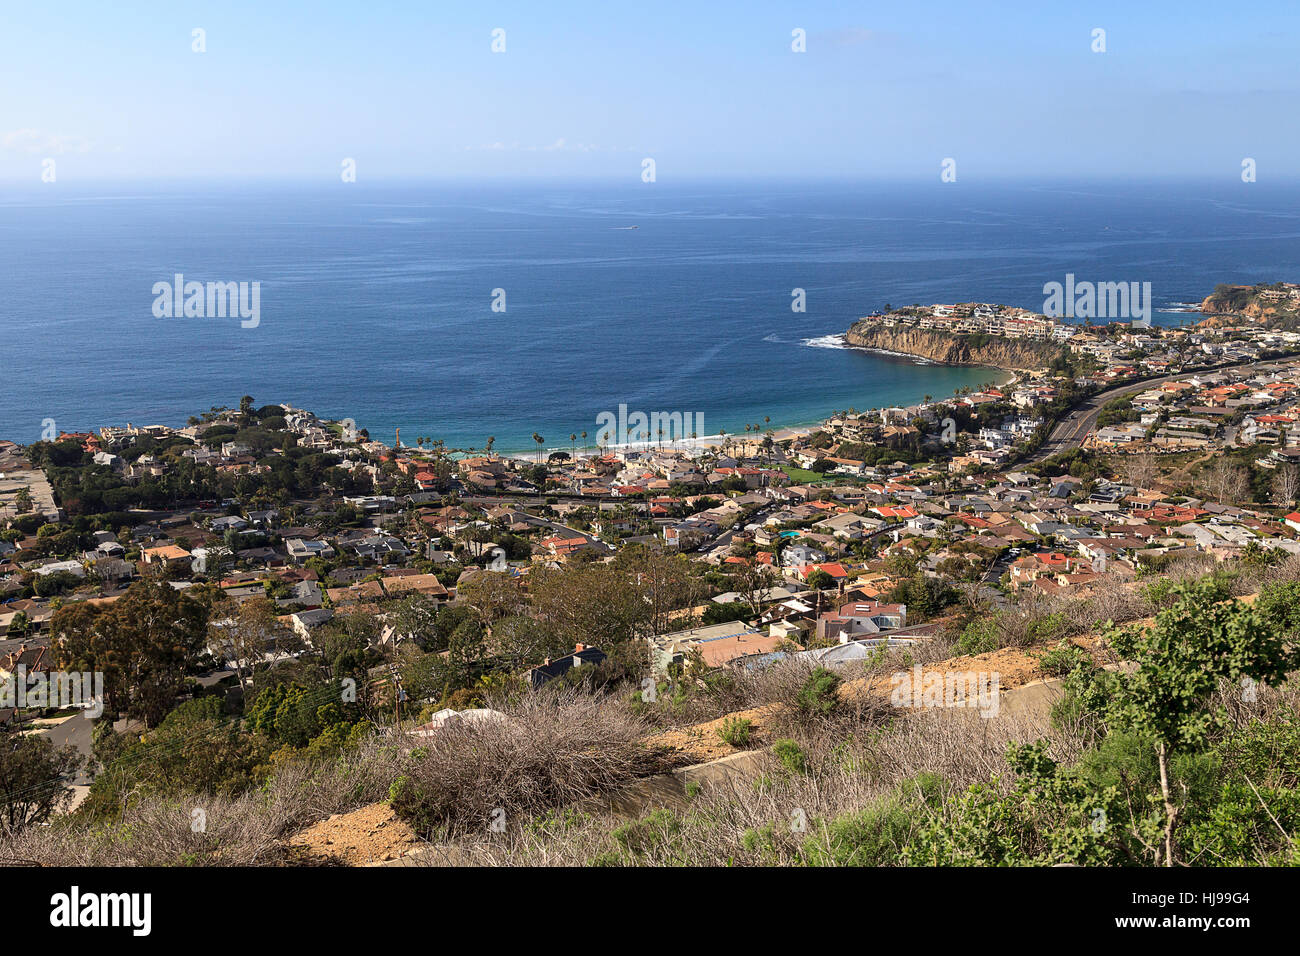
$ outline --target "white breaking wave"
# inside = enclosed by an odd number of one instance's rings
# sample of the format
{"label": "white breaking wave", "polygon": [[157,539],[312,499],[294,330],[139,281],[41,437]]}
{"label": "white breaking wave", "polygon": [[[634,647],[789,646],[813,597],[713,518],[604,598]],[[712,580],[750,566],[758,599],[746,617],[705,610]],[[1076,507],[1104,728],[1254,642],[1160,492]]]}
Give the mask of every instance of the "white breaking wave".
{"label": "white breaking wave", "polygon": [[850,348],[846,341],[844,333],[836,333],[802,340],[801,344],[807,347],[821,348],[844,349]]}
{"label": "white breaking wave", "polygon": [[802,340],[801,344],[808,347],[836,349],[853,349],[901,358],[909,359],[918,365],[932,365],[939,364],[925,358],[904,353],[884,349],[859,347],[850,345],[843,333],[836,333]]}

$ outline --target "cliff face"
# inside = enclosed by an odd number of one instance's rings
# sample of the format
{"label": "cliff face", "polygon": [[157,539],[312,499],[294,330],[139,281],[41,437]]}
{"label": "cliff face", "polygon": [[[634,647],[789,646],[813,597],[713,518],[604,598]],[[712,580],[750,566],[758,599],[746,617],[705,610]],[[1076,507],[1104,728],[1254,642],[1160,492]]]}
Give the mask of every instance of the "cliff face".
{"label": "cliff face", "polygon": [[910,328],[889,328],[869,320],[861,320],[853,325],[845,335],[849,345],[906,354],[949,365],[986,366],[1009,370],[1026,370],[1041,369],[1059,355],[1060,347],[1051,343],[995,337],[972,338],[935,331]]}
{"label": "cliff face", "polygon": [[[1244,304],[1234,303],[1229,297],[1219,294],[1212,294],[1204,299],[1200,306],[1200,311],[1209,315],[1220,314],[1231,316],[1242,316],[1257,320],[1267,318],[1279,312],[1275,306],[1266,308],[1256,299],[1252,298]],[[1208,319],[1201,324],[1220,324]]]}
{"label": "cliff face", "polygon": [[1209,317],[1197,324],[1212,327],[1237,324],[1243,319],[1268,325],[1293,324],[1300,313],[1300,304],[1293,298],[1280,299],[1264,295],[1274,286],[1221,286],[1201,302],[1200,311]]}

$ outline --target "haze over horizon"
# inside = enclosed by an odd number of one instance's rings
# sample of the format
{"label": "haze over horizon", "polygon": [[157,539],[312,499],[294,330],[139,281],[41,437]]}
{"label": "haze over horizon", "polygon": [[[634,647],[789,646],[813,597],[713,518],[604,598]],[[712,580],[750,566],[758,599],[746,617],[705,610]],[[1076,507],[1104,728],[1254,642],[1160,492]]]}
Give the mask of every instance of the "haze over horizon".
{"label": "haze over horizon", "polygon": [[[1207,3],[1097,4],[1086,14],[1018,1],[998,5],[999,23],[983,10],[950,1],[911,7],[821,2],[728,4],[716,9],[676,2],[620,10],[585,1],[545,7],[505,2],[446,9],[409,2],[364,9],[332,0],[259,6],[250,2],[137,5],[127,10],[75,0],[54,9],[32,6],[7,9],[0,44],[0,181],[39,184],[45,160],[57,162],[58,184],[186,179],[339,182],[342,161],[355,159],[358,183],[400,179],[640,179],[644,158],[655,159],[657,183],[690,178],[892,178],[938,182],[942,160],[955,159],[958,182],[1004,179],[1239,179],[1243,158],[1255,159],[1260,183],[1300,177],[1300,103],[1294,64],[1300,9],[1279,0],[1243,7],[1226,23],[1221,5]],[[807,52],[792,51],[794,30],[804,31]],[[1094,52],[1096,29],[1105,30],[1105,52]],[[492,52],[497,29],[504,31],[504,52]]]}

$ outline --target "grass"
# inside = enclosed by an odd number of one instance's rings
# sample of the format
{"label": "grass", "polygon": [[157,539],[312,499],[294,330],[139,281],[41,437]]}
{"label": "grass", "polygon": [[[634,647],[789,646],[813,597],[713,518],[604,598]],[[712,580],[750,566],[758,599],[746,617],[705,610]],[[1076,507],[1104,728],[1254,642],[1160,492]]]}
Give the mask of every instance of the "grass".
{"label": "grass", "polygon": [[799,484],[824,483],[836,484],[845,483],[852,483],[854,479],[846,475],[822,474],[806,469],[795,467],[787,464],[781,466],[781,470],[791,478],[791,480]]}

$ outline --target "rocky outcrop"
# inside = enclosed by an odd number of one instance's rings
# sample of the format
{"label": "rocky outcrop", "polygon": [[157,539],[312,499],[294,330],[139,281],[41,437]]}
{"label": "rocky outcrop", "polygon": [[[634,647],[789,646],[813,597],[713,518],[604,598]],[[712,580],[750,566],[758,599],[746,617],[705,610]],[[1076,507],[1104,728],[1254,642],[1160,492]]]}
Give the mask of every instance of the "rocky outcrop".
{"label": "rocky outcrop", "polygon": [[[1235,303],[1225,295],[1215,293],[1206,297],[1200,305],[1200,312],[1210,316],[1247,317],[1254,320],[1259,320],[1267,317],[1270,312],[1275,314],[1278,310],[1274,307],[1265,308],[1259,301],[1253,298],[1243,304]],[[1203,324],[1215,325],[1213,321],[1207,320]]]}
{"label": "rocky outcrop", "polygon": [[1293,324],[1300,313],[1300,297],[1293,298],[1285,293],[1294,294],[1294,286],[1272,285],[1264,284],[1252,286],[1222,284],[1203,300],[1199,310],[1209,317],[1197,324],[1208,327],[1218,327],[1235,324],[1244,319],[1251,322],[1273,326]]}
{"label": "rocky outcrop", "polygon": [[909,355],[948,365],[978,366],[1017,371],[1041,369],[1060,354],[1060,346],[1050,343],[993,336],[957,335],[940,331],[885,326],[874,320],[859,320],[846,332],[846,343],[853,346]]}

